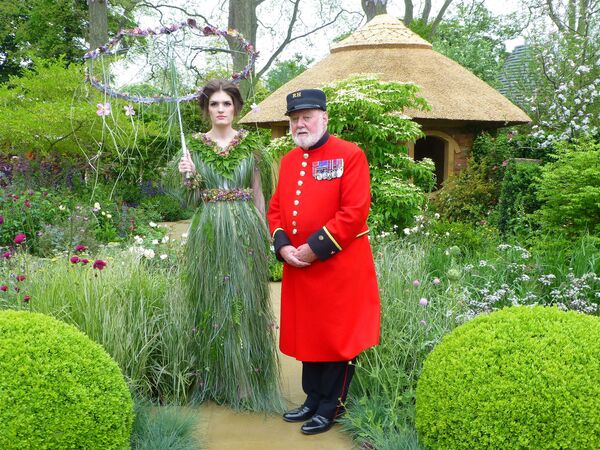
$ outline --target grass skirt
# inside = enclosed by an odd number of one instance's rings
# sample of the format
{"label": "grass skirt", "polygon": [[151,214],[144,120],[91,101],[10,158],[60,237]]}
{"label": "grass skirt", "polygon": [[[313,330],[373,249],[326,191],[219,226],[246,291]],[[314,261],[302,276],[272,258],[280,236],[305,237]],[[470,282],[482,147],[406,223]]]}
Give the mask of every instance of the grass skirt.
{"label": "grass skirt", "polygon": [[194,365],[197,369],[195,397],[201,401],[210,399],[218,403],[225,403],[236,409],[244,409],[256,411],[282,411],[283,405],[279,388],[279,370],[275,339],[276,323],[270,306],[268,279],[268,247],[266,226],[251,201],[220,201],[201,204],[192,221],[186,251],[187,267],[186,284],[195,315],[195,344]]}

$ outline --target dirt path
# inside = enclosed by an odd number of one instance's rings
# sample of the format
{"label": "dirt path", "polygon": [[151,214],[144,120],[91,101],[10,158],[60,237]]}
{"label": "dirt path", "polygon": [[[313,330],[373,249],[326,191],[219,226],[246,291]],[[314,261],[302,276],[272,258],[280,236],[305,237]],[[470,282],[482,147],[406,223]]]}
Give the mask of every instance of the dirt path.
{"label": "dirt path", "polygon": [[[199,408],[200,422],[198,429],[199,437],[205,450],[347,450],[355,448],[349,435],[341,432],[339,425],[335,425],[331,430],[323,434],[312,436],[305,436],[300,431],[300,424],[287,423],[278,415],[268,415],[253,413],[237,413],[226,407],[208,402]],[[290,357],[280,354],[282,391],[285,399],[291,407],[296,407],[304,401],[305,396],[301,388],[301,363]],[[279,319],[280,283],[271,283],[271,298],[275,316]],[[171,236],[177,238],[187,231],[189,221],[184,222],[163,223],[172,230]]]}

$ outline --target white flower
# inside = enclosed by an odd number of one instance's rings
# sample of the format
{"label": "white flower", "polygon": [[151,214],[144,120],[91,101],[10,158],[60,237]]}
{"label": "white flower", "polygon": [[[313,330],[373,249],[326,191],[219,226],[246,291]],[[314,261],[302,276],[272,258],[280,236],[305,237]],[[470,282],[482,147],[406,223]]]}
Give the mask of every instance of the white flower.
{"label": "white flower", "polygon": [[160,257],[161,260],[163,260],[167,258],[169,256],[166,254],[161,254]]}
{"label": "white flower", "polygon": [[151,221],[150,223],[149,221],[149,226],[153,228],[157,227],[157,224],[156,223]]}
{"label": "white flower", "polygon": [[99,203],[97,202],[95,202],[94,205],[94,209],[99,210],[101,209],[101,207]]}
{"label": "white flower", "polygon": [[143,238],[137,235],[135,237],[134,235],[134,240],[136,244],[140,245],[143,244],[144,240]]}
{"label": "white flower", "polygon": [[144,249],[143,254],[144,257],[148,259],[150,259],[154,258],[155,254],[154,250],[150,249]]}
{"label": "white flower", "polygon": [[63,205],[59,205],[58,209],[59,207],[59,211],[60,210],[62,211],[66,209],[67,208]]}
{"label": "white flower", "polygon": [[153,241],[152,239],[152,243],[153,245],[157,245],[159,244],[159,240],[158,239],[154,239]]}
{"label": "white flower", "polygon": [[403,231],[405,235],[409,235],[411,231],[409,228],[404,228]]}
{"label": "white flower", "polygon": [[188,233],[182,233],[181,237],[183,238],[181,239],[186,239],[188,237]]}
{"label": "white flower", "polygon": [[103,210],[101,213],[104,217],[106,214]]}
{"label": "white flower", "polygon": [[434,216],[435,219],[439,219],[440,218],[440,214],[439,213],[435,213]]}
{"label": "white flower", "polygon": [[162,238],[161,242],[163,243],[167,243],[169,241],[169,237],[170,236],[166,235]]}
{"label": "white flower", "polygon": [[113,216],[109,213],[105,215],[107,216],[106,217],[109,219],[113,218],[111,217]]}

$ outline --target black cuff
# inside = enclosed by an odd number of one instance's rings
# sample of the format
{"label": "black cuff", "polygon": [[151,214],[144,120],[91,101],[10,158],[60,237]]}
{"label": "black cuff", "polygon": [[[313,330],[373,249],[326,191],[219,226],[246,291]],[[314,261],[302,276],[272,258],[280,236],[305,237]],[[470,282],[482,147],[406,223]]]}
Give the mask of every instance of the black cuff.
{"label": "black cuff", "polygon": [[337,243],[327,231],[325,227],[323,227],[309,237],[307,242],[312,251],[316,254],[319,260],[323,261],[337,254],[341,249]]}
{"label": "black cuff", "polygon": [[287,245],[292,245],[290,240],[283,229],[277,229],[274,233],[273,240],[273,244],[276,257],[278,261],[284,262],[284,260],[280,254],[280,249]]}

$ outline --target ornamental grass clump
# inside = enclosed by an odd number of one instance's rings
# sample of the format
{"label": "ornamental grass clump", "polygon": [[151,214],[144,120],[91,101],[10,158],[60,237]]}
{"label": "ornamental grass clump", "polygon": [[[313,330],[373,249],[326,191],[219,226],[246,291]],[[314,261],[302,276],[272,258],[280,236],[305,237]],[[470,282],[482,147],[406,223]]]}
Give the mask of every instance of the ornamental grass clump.
{"label": "ornamental grass clump", "polygon": [[416,425],[420,441],[430,449],[596,449],[600,446],[600,318],[570,311],[566,312],[554,308],[538,307],[511,307],[489,314],[479,316],[448,334],[426,359],[417,388]]}
{"label": "ornamental grass clump", "polygon": [[129,390],[119,368],[102,347],[92,341],[74,327],[43,314],[8,310],[0,312],[0,411],[0,449],[64,449],[68,448],[95,449],[125,449],[129,447],[133,418],[133,404]]}

